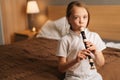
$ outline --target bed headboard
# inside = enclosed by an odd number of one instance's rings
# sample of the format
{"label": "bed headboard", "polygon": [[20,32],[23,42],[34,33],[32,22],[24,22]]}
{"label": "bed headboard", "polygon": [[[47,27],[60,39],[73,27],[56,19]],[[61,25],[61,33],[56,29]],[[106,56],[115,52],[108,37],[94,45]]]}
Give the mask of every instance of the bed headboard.
{"label": "bed headboard", "polygon": [[55,20],[61,17],[65,16],[66,10],[66,6],[49,6],[48,9],[48,18],[52,20]]}
{"label": "bed headboard", "polygon": [[[88,8],[90,12],[91,19],[90,21],[89,28],[93,31],[98,32],[103,39],[113,40],[118,41],[120,41],[120,6],[118,5],[89,5]],[[62,6],[56,5],[54,6],[49,6],[48,9],[48,19],[53,20],[55,20],[61,17],[65,16],[66,8],[66,6]]]}

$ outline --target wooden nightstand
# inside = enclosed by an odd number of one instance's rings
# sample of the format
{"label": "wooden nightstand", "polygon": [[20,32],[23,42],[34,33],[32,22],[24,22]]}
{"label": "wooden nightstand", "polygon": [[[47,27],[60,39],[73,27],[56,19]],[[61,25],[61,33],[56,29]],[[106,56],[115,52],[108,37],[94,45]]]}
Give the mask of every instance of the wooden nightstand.
{"label": "wooden nightstand", "polygon": [[36,33],[37,35],[37,32],[33,32],[29,30],[27,30],[20,32],[16,32],[15,35],[14,39],[15,43],[17,41],[19,41],[32,38],[35,37]]}

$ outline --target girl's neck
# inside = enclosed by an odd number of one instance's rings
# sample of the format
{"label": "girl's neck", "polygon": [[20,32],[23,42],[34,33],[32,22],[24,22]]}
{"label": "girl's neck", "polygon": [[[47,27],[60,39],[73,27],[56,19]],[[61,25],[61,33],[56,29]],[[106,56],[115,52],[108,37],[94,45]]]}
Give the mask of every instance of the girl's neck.
{"label": "girl's neck", "polygon": [[72,30],[78,35],[80,34],[80,31],[77,30],[77,31]]}

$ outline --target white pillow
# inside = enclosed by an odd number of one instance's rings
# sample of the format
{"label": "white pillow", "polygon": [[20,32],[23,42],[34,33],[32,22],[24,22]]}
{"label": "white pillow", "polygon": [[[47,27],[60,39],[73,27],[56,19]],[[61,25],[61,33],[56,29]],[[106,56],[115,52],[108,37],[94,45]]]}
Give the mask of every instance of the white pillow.
{"label": "white pillow", "polygon": [[106,45],[108,47],[120,49],[120,43],[111,42],[107,42]]}
{"label": "white pillow", "polygon": [[61,37],[61,35],[53,22],[54,21],[48,20],[42,27],[38,33],[36,37],[42,37],[46,38],[55,39],[59,40]]}
{"label": "white pillow", "polygon": [[67,20],[66,17],[61,17],[63,18],[60,18],[54,21],[56,27],[60,33],[62,37],[63,36],[66,35],[69,31],[70,25],[69,25]]}

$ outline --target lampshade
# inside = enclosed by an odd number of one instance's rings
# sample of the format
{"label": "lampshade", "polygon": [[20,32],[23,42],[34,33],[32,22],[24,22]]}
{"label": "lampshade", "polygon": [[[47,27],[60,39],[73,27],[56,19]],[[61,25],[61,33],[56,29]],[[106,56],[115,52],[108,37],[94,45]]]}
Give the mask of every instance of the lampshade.
{"label": "lampshade", "polygon": [[30,14],[39,13],[40,11],[38,5],[36,1],[28,1],[27,6],[27,13]]}

